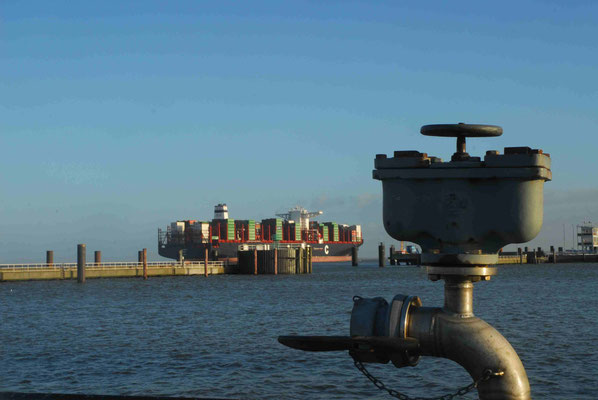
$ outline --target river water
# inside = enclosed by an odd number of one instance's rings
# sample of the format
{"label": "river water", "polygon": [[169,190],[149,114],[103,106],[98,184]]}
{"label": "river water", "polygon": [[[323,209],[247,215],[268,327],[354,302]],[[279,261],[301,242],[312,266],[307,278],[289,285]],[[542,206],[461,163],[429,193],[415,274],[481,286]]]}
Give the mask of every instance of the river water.
{"label": "river water", "polygon": [[[397,293],[419,295],[425,306],[441,306],[443,299],[442,282],[429,282],[418,267],[378,267],[370,263],[353,268],[345,264],[315,265],[313,275],[285,276],[237,276],[185,277],[89,280],[83,286],[71,281],[43,281],[0,284],[0,391],[10,391],[145,395],[192,396],[253,399],[390,399],[357,371],[347,353],[307,353],[286,348],[275,341],[278,335],[304,334],[315,335],[347,335],[353,295],[368,297],[383,296],[389,300]],[[568,265],[502,266],[492,281],[475,283],[474,312],[498,329],[514,346],[526,367],[535,399],[595,399],[598,377],[598,264]],[[472,382],[463,369],[450,361],[424,357],[416,368],[395,369],[392,365],[370,365],[369,370],[391,387],[413,396],[441,395]]]}

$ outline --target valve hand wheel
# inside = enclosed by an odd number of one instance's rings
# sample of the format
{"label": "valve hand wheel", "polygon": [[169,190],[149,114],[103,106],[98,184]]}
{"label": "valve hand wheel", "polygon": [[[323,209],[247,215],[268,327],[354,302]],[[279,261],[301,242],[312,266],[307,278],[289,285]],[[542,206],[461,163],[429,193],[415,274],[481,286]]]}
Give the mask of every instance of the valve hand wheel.
{"label": "valve hand wheel", "polygon": [[443,124],[425,125],[421,127],[420,132],[423,135],[427,136],[450,137],[457,137],[457,145],[456,152],[452,158],[453,161],[464,160],[468,160],[469,156],[466,152],[466,137],[494,137],[502,135],[503,131],[500,126],[491,125],[471,124],[460,123],[456,124]]}

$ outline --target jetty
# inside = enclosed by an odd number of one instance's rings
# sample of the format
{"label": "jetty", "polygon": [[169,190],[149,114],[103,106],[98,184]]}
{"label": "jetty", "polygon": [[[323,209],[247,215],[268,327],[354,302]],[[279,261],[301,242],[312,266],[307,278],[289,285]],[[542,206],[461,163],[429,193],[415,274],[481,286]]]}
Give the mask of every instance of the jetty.
{"label": "jetty", "polygon": [[231,274],[250,274],[254,275],[273,274],[307,274],[312,272],[312,247],[307,247],[276,249],[264,249],[255,247],[246,251],[239,251],[238,263],[231,264],[227,261],[209,259],[207,249],[203,260],[156,261],[150,263],[147,259],[147,249],[138,251],[138,262],[103,262],[101,251],[94,251],[94,262],[87,262],[86,249],[86,244],[78,244],[77,249],[77,263],[55,263],[53,250],[46,251],[46,263],[12,264],[0,264],[0,282],[38,280],[75,280],[80,283],[84,283],[87,278],[130,278],[137,277],[146,279],[150,277],[202,275],[206,277],[210,275]]}
{"label": "jetty", "polygon": [[[147,263],[144,276],[144,262],[119,262],[85,263],[85,278],[116,278],[176,276],[203,275],[213,275],[233,273],[236,266],[228,266],[220,261],[209,261],[206,265],[204,261],[169,262],[157,261]],[[40,263],[36,264],[0,264],[0,282],[35,280],[79,280],[77,263]]]}
{"label": "jetty", "polygon": [[[586,252],[582,251],[567,251],[560,247],[556,250],[554,246],[550,246],[550,250],[545,251],[540,247],[534,249],[524,248],[520,248],[515,252],[499,252],[497,265],[516,264],[573,263],[598,263],[598,253],[591,251]],[[417,253],[408,253],[395,250],[394,246],[391,246],[388,258],[390,265],[421,265],[421,254]],[[379,264],[382,268],[385,263],[385,256],[384,245],[381,243],[379,247]]]}

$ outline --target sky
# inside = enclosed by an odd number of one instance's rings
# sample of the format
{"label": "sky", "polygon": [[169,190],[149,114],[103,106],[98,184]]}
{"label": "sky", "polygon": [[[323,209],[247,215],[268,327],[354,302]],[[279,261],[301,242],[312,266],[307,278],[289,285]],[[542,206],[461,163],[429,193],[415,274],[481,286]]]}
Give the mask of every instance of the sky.
{"label": "sky", "polygon": [[55,250],[55,261],[75,261],[77,243],[87,243],[88,251],[101,250],[105,261],[135,260],[139,249],[148,248],[149,259],[157,259],[157,229],[179,219],[211,219],[215,203],[228,203],[231,218],[259,220],[298,205],[325,212],[321,220],[363,225],[365,243],[360,251],[361,257],[375,257],[378,242],[398,245],[382,229],[382,185],[371,178],[375,154],[415,149],[447,160],[454,150],[454,139],[425,137],[419,134],[420,126],[433,123],[485,123],[503,126],[502,137],[468,140],[468,153],[482,156],[486,150],[514,146],[541,148],[552,156],[553,181],[546,183],[544,227],[529,247],[571,246],[574,226],[585,221],[598,221],[598,184],[595,153],[598,148],[598,4],[594,1],[452,1],[292,1],[213,2],[191,1],[117,1],[95,2],[0,1],[0,263],[43,262],[48,249]]}

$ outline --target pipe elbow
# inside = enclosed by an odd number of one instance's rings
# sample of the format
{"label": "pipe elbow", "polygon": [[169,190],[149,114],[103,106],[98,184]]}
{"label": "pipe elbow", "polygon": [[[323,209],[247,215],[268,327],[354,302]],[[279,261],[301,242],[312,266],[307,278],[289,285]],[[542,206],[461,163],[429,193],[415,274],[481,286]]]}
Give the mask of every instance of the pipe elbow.
{"label": "pipe elbow", "polygon": [[494,328],[484,321],[476,317],[463,318],[457,315],[446,313],[439,309],[417,307],[413,312],[410,336],[419,338],[421,347],[422,355],[435,356],[449,359],[459,364],[468,371],[475,382],[482,377],[486,369],[490,369],[495,372],[503,371],[505,375],[493,377],[487,380],[479,382],[478,387],[479,398],[484,400],[491,399],[525,400],[531,398],[529,382],[523,365],[517,354],[509,342]]}

